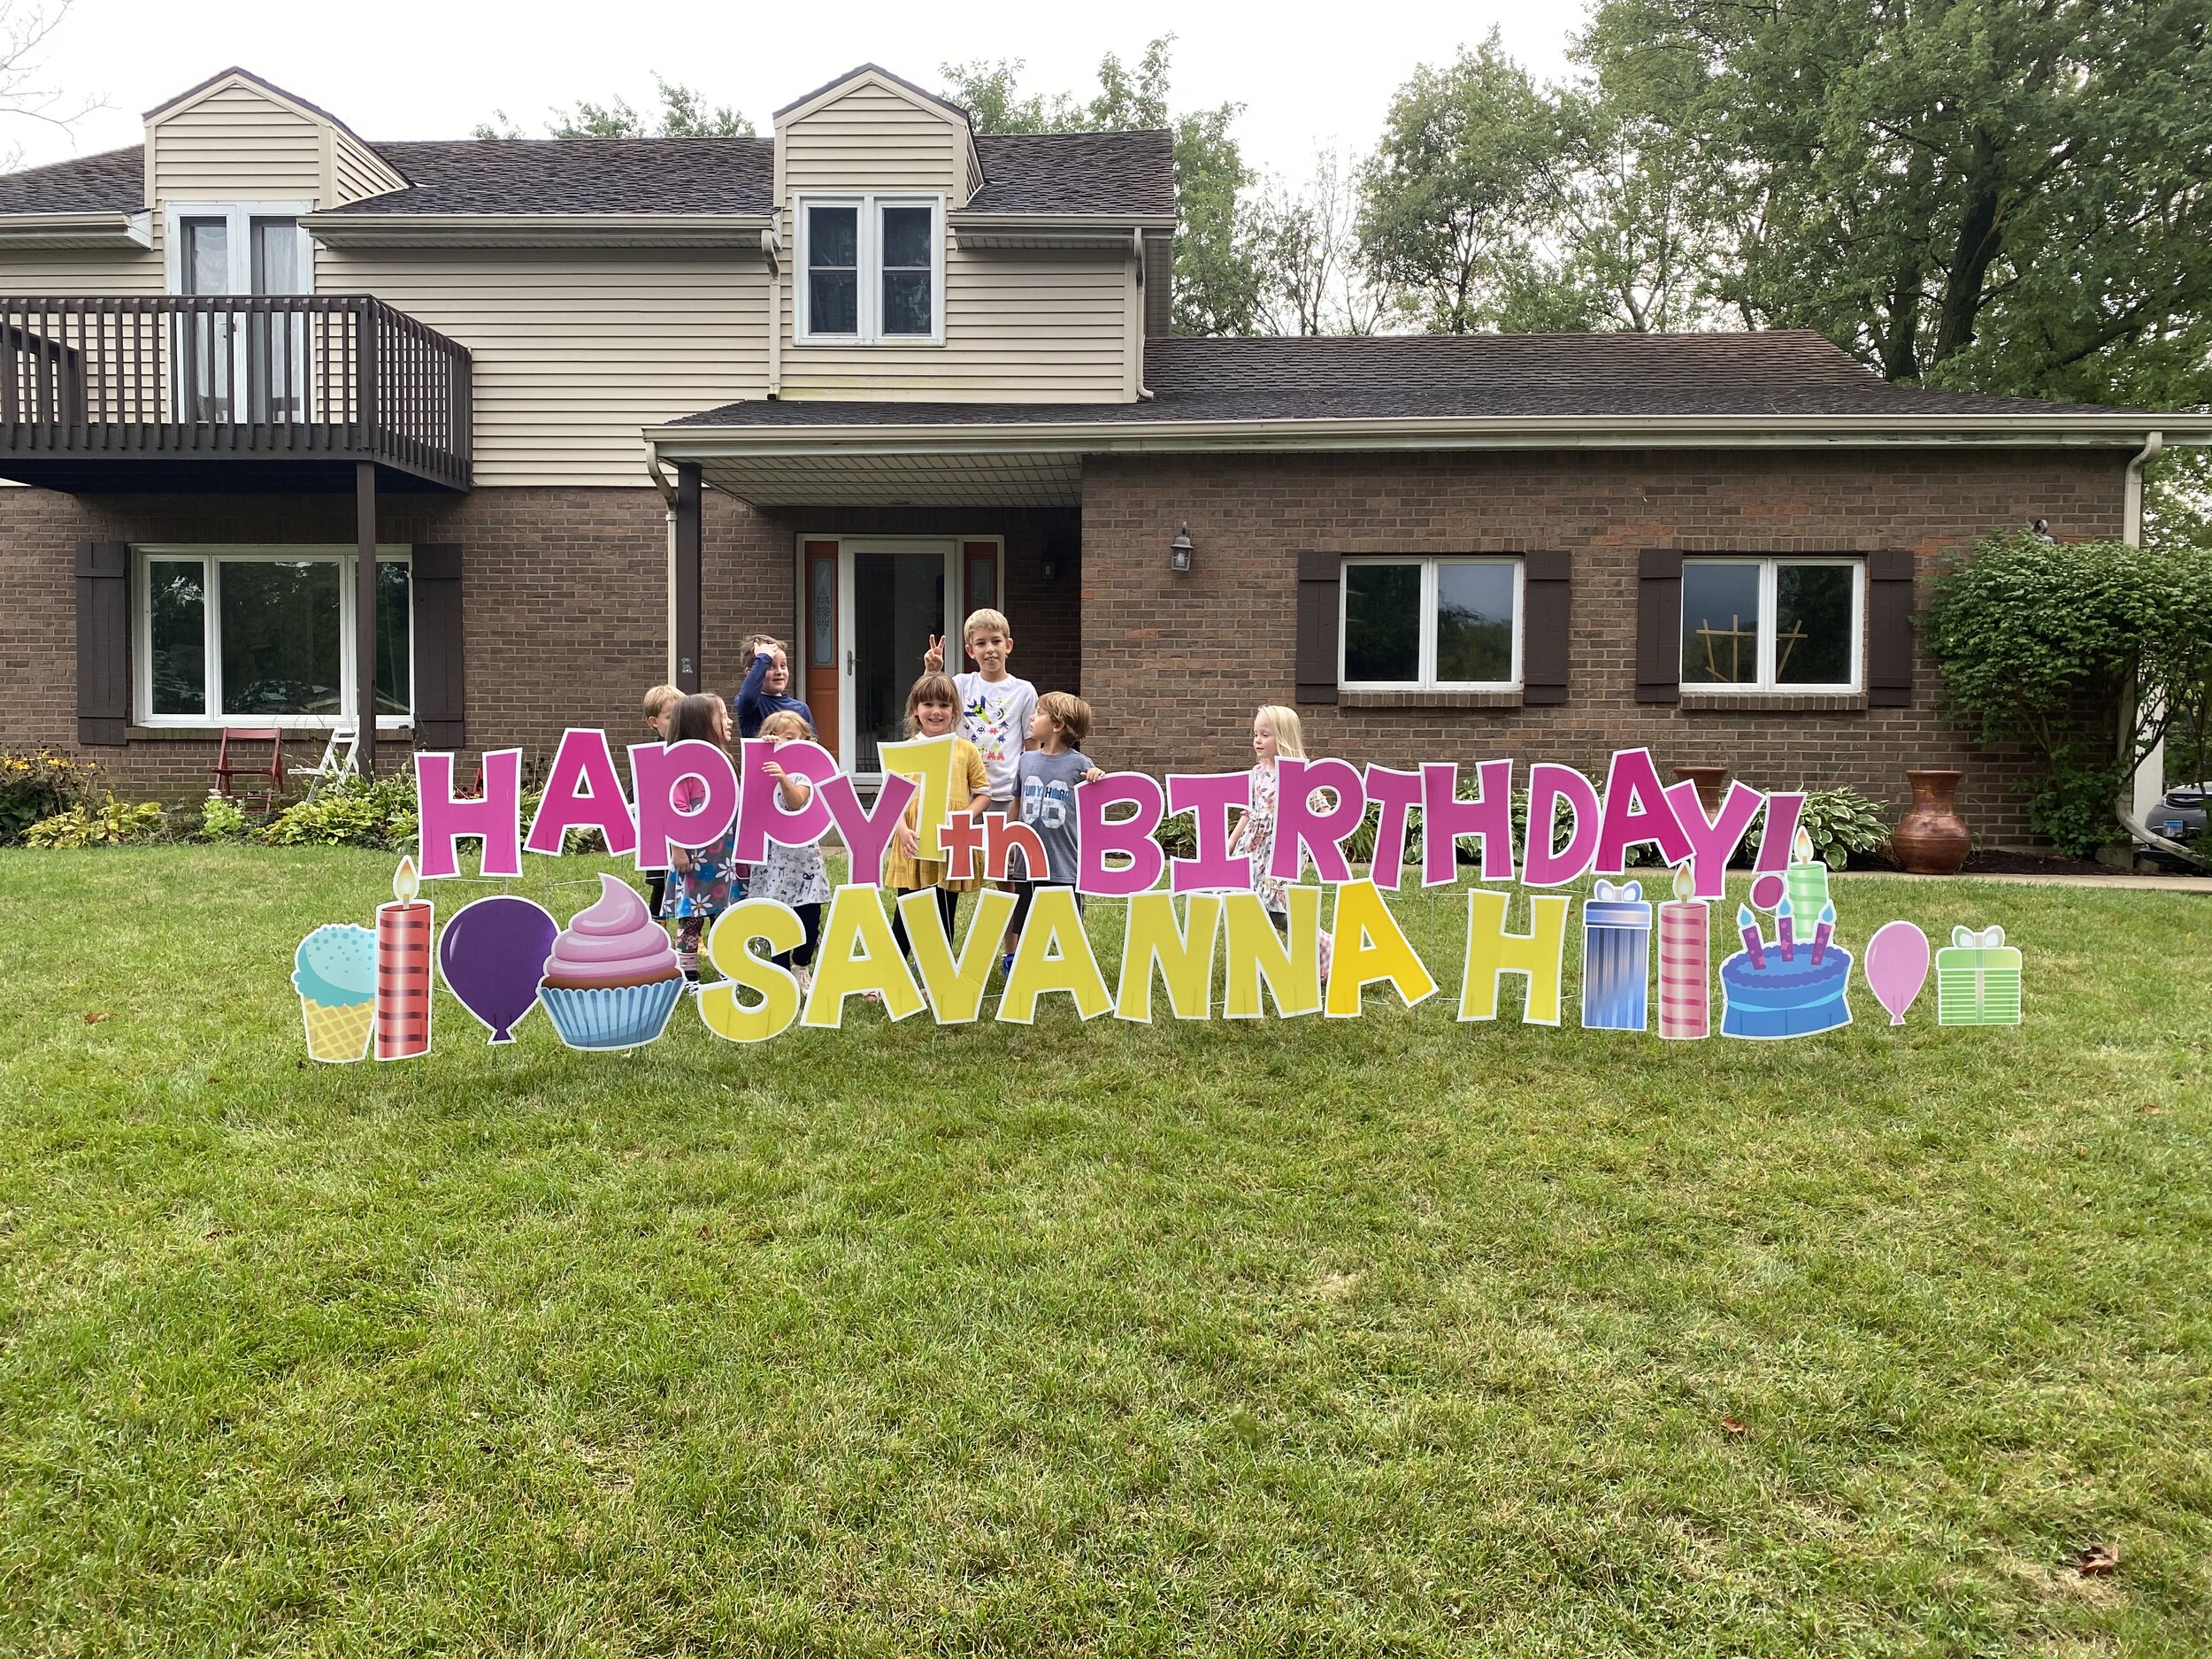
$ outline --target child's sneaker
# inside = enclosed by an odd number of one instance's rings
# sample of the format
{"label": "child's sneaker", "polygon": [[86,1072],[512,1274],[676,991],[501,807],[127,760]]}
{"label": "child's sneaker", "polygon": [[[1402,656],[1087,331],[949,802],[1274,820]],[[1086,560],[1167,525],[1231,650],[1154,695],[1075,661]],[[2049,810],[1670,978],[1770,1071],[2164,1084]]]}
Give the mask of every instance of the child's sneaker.
{"label": "child's sneaker", "polygon": [[1015,958],[1014,953],[1007,952],[1002,954],[1000,964],[1000,972],[1002,979],[1010,979]]}
{"label": "child's sneaker", "polygon": [[810,991],[811,981],[810,969],[795,964],[792,971],[801,1002],[804,1002]]}

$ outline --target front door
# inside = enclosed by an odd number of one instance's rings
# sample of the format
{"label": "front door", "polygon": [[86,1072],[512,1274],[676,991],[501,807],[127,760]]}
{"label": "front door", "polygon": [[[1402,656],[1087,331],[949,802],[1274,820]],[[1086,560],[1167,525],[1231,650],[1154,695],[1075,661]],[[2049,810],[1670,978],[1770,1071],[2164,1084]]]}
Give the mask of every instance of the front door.
{"label": "front door", "polygon": [[[879,745],[903,739],[906,694],[922,672],[923,657],[933,635],[946,635],[956,627],[955,543],[948,541],[847,540],[843,543],[840,585],[845,596],[847,675],[843,689],[840,754],[849,770],[865,776],[880,773]],[[948,657],[957,659],[956,645]]]}
{"label": "front door", "polygon": [[[305,315],[242,306],[189,315],[177,320],[177,390],[180,419],[188,423],[290,423],[308,419],[308,338]],[[204,214],[195,211],[179,219],[179,289],[188,296],[257,297],[300,296],[311,292],[311,258],[296,216],[254,213],[243,208],[217,208]]]}
{"label": "front door", "polygon": [[998,603],[1002,549],[998,539],[810,537],[800,540],[801,630],[804,649],[804,695],[814,712],[820,739],[856,776],[880,775],[879,745],[904,738],[905,703],[933,634],[945,639],[948,673],[964,668],[957,631],[970,609]]}

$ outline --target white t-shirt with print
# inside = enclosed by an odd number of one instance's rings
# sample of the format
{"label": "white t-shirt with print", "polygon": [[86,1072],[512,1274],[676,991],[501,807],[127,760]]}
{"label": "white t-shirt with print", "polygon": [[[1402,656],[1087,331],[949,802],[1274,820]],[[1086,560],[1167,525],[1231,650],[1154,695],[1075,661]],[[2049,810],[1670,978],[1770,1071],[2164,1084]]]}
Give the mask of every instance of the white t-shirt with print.
{"label": "white t-shirt with print", "polygon": [[1016,794],[1016,768],[1027,740],[1029,725],[1039,698],[1032,682],[1010,675],[995,682],[987,681],[979,671],[958,673],[955,680],[961,707],[961,734],[973,743],[983,758],[989,795],[995,803],[1010,803]]}

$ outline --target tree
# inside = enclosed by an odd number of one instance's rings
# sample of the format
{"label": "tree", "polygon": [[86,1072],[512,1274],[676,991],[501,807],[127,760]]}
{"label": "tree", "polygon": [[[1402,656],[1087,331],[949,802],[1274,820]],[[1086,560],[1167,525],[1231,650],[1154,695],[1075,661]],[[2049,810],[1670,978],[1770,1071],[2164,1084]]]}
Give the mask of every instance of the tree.
{"label": "tree", "polygon": [[[580,100],[572,111],[553,111],[546,135],[557,138],[731,137],[754,136],[753,126],[731,106],[709,106],[703,94],[680,83],[672,83],[656,73],[654,77],[662,110],[658,127],[649,130],[643,117],[618,95],[604,105]],[[478,139],[516,140],[524,135],[503,111],[495,111],[495,121],[478,125],[472,134]]]}
{"label": "tree", "polygon": [[1530,271],[1528,228],[1545,169],[1557,165],[1562,149],[1552,111],[1525,70],[1504,52],[1495,27],[1478,50],[1463,49],[1455,63],[1441,70],[1422,65],[1393,100],[1380,142],[1367,169],[1361,237],[1367,259],[1379,278],[1402,291],[1408,308],[1433,331],[1464,333],[1493,322],[1504,295]]}
{"label": "tree", "polygon": [[1391,311],[1389,293],[1374,279],[1359,246],[1357,232],[1362,200],[1362,166],[1356,159],[1348,165],[1336,152],[1325,150],[1317,155],[1314,172],[1303,189],[1294,194],[1274,180],[1263,190],[1252,210],[1250,239],[1259,281],[1258,322],[1267,333],[1280,334],[1373,334]]}
{"label": "tree", "polygon": [[[58,0],[51,5],[21,5],[15,0],[0,0],[0,115],[34,121],[66,130],[89,112],[104,106],[96,99],[65,106],[60,90],[43,84],[43,49],[68,16],[72,0]],[[12,171],[22,161],[22,145],[12,142],[0,155],[0,171]]]}
{"label": "tree", "polygon": [[1893,380],[2111,402],[2202,403],[2212,393],[2212,263],[2202,256],[2212,223],[2212,62],[2201,0],[1853,0],[1746,5],[1736,0],[1602,0],[1580,45],[1609,108],[1664,130],[1693,150],[1724,191],[1735,260],[1718,293],[1749,325],[1815,327]]}
{"label": "tree", "polygon": [[1151,41],[1133,70],[1110,52],[1101,60],[1097,93],[1087,101],[1070,94],[1022,96],[1018,87],[1021,59],[941,65],[949,98],[967,109],[979,133],[1003,133],[1164,129],[1171,130],[1179,221],[1173,243],[1174,328],[1190,334],[1249,334],[1256,324],[1260,296],[1251,244],[1254,225],[1244,193],[1255,180],[1231,129],[1243,106],[1229,104],[1171,117],[1168,111],[1171,34]]}

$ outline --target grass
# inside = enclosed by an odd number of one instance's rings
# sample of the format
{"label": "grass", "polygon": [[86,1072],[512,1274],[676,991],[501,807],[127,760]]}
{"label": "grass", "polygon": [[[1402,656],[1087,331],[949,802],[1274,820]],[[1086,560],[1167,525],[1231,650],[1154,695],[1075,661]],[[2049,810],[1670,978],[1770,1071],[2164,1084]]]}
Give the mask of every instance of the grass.
{"label": "grass", "polygon": [[[2014,1031],[1938,1029],[1929,992],[1900,1033],[1862,995],[1849,1031],[1780,1046],[1455,1024],[1458,949],[1448,901],[1402,907],[1445,991],[1417,1014],[1373,1002],[1364,1021],[1082,1026],[1053,998],[1035,1026],[941,1031],[856,1010],[845,1029],[733,1048],[682,1011],[663,1041],[630,1057],[568,1054],[536,1015],[499,1051],[441,993],[436,1052],[403,1066],[308,1066],[288,976],[293,943],[318,921],[371,918],[391,861],[343,851],[143,849],[0,858],[0,1652],[575,1655],[997,1653],[2057,1655],[2200,1653],[2212,1624],[2212,1162],[2203,1056],[2212,1050],[2212,901],[2143,893],[1859,878],[1837,887],[1847,941],[1901,914],[1931,931],[1998,920],[2027,952],[2030,1025]],[[522,884],[565,918],[595,866],[572,858]],[[2085,1578],[2069,1563],[2093,1543],[2118,1548],[2116,1574]],[[1110,964],[1119,918],[1102,904],[1092,926]]]}

